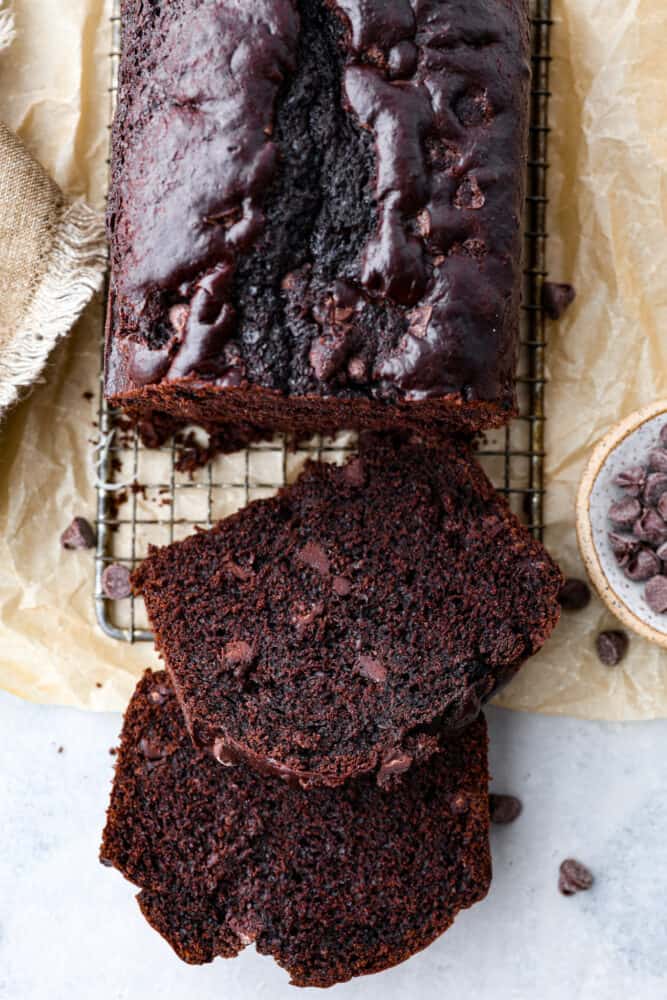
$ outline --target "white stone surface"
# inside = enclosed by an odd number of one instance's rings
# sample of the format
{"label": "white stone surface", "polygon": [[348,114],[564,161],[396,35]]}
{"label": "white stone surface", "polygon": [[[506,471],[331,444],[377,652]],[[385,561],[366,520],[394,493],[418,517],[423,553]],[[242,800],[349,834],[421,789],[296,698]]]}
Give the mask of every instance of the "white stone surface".
{"label": "white stone surface", "polygon": [[[459,917],[453,929],[423,953],[387,973],[334,988],[330,993],[337,1000],[594,1000],[665,1000],[667,989],[667,722],[612,725],[515,714],[491,710],[493,788],[517,793],[524,800],[524,813],[513,826],[493,829],[494,881],[488,900]],[[322,993],[293,989],[284,972],[250,948],[238,959],[195,968],[180,964],[167,945],[145,924],[134,901],[134,889],[113,870],[101,867],[96,858],[114,760],[108,750],[117,740],[120,718],[28,705],[0,693],[0,997],[5,1000],[279,1000]],[[571,855],[590,865],[597,879],[591,892],[564,899],[556,890],[558,863]]]}

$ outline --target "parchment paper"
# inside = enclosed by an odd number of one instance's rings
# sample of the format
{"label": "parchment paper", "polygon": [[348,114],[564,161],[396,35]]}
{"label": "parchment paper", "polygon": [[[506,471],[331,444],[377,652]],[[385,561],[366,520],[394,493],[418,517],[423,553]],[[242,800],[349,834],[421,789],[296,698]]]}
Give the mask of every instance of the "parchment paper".
{"label": "parchment paper", "polygon": [[[664,109],[667,90],[667,8],[662,0],[554,0],[553,91],[550,186],[550,266],[553,280],[572,280],[579,293],[575,307],[549,334],[547,543],[568,574],[583,575],[574,532],[574,500],[577,483],[590,450],[612,422],[667,392],[667,116]],[[74,515],[95,515],[90,440],[95,438],[95,403],[82,398],[83,391],[97,391],[99,304],[92,308],[54,361],[45,384],[12,417],[3,431],[0,474],[0,685],[28,698],[98,709],[123,709],[140,669],[158,663],[154,652],[144,644],[133,647],[106,639],[94,625],[91,553],[62,553],[58,536]],[[20,36],[8,59],[0,64],[0,115],[18,131],[64,189],[99,205],[104,201],[110,0],[15,0]],[[499,704],[518,709],[610,719],[641,719],[667,715],[667,655],[634,636],[624,665],[611,670],[598,663],[593,644],[598,630],[615,624],[595,598],[588,611],[565,614],[552,640],[501,696]]]}

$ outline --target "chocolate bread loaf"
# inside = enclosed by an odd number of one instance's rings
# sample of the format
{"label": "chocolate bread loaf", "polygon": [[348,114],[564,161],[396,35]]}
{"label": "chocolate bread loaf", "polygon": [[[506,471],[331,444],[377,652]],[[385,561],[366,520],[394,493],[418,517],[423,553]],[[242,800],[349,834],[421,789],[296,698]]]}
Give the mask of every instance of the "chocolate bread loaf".
{"label": "chocolate bread loaf", "polygon": [[446,439],[438,448],[370,436],[362,439],[360,455],[342,467],[314,463],[276,498],[258,501],[207,531],[153,552],[134,574],[134,587],[143,594],[157,644],[172,679],[194,741],[224,763],[247,762],[258,770],[295,778],[305,786],[337,785],[359,774],[374,770],[381,784],[437,751],[441,730],[466,724],[478,714],[481,704],[512,677],[524,660],[540,648],[558,620],[561,574],[544,549],[514,517],[462,443]]}
{"label": "chocolate bread loaf", "polygon": [[230,425],[258,433],[412,426],[475,430],[504,423],[512,413],[520,289],[520,239],[527,123],[529,31],[526,0],[253,0],[174,0],[162,4],[123,0],[120,84],[112,141],[112,179],[108,212],[111,271],[106,353],[106,395],[138,420],[156,414],[213,428]]}
{"label": "chocolate bread loaf", "polygon": [[388,794],[367,777],[337,790],[322,788],[307,792],[276,779],[261,778],[247,769],[226,769],[193,748],[165,675],[146,673],[136,689],[125,719],[101,856],[141,889],[138,900],[145,917],[187,963],[203,963],[235,955],[251,942],[289,971],[295,985],[323,987],[395,965],[421,949],[449,927],[458,912],[486,896],[490,881],[487,739],[483,717],[453,739],[428,764],[415,769],[410,779]]}

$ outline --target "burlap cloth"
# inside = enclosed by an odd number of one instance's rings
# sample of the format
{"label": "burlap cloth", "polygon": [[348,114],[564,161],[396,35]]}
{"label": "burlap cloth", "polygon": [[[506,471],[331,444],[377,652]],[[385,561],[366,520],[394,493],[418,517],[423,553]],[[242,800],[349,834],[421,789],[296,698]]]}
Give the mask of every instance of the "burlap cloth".
{"label": "burlap cloth", "polygon": [[[667,118],[663,106],[667,87],[667,2],[658,0],[553,0],[552,124],[549,179],[550,271],[555,280],[573,281],[578,290],[577,302],[560,324],[550,326],[547,443],[547,544],[568,573],[583,574],[574,532],[574,496],[587,455],[611,423],[667,392],[667,201]],[[47,381],[4,421],[0,486],[0,685],[28,698],[98,709],[122,709],[143,666],[158,663],[150,647],[131,647],[105,638],[96,626],[92,598],[93,561],[89,552],[62,554],[57,538],[74,514],[92,515],[95,502],[91,456],[96,404],[83,395],[97,388],[102,315],[94,302],[70,336],[56,350]],[[19,36],[4,60],[0,58],[0,113],[69,195],[82,195],[99,210],[103,206],[106,172],[111,0],[14,0]],[[594,642],[598,630],[616,624],[596,598],[585,612],[566,616],[550,641],[501,695],[502,704],[514,708],[592,718],[631,719],[667,716],[667,654],[633,636],[626,661],[612,671],[596,658]]]}
{"label": "burlap cloth", "polygon": [[[68,200],[11,130],[0,121],[0,415],[17,400],[20,394],[35,383],[59,339],[68,333],[86,305],[102,284],[105,262],[103,218],[83,202]],[[15,39],[12,10],[0,7],[0,55]]]}

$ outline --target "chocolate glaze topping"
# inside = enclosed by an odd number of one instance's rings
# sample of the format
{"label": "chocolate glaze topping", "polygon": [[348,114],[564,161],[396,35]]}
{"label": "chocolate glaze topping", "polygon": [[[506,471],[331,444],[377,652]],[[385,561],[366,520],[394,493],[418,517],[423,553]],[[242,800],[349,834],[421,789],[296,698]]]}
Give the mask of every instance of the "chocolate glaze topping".
{"label": "chocolate glaze topping", "polygon": [[528,28],[526,0],[259,0],[251,5],[224,0],[176,0],[165,8],[125,0],[121,102],[114,129],[113,181],[109,212],[113,267],[109,380],[112,393],[165,381],[206,380],[221,386],[256,385],[296,395],[421,399],[455,393],[467,400],[507,399],[514,367],[519,294],[520,216],[526,121]]}
{"label": "chocolate glaze topping", "polygon": [[[234,255],[249,250],[263,228],[262,197],[277,169],[277,149],[271,140],[275,101],[286,74],[294,70],[299,21],[294,0],[254,0],[253,4],[204,3],[189,12],[187,33],[179,20],[168,21],[146,89],[156,109],[144,127],[142,145],[161,151],[146,170],[146,159],[139,153],[126,164],[123,212],[118,221],[115,239],[125,242],[128,258],[116,275],[116,292],[141,312],[146,296],[166,291],[183,307],[173,328],[173,335],[155,351],[152,361],[143,344],[130,347],[131,369],[140,383],[181,378],[194,372],[222,374],[230,368],[223,349],[234,329],[235,312],[230,297],[235,268]],[[174,360],[167,366],[165,354]]]}
{"label": "chocolate glaze topping", "polygon": [[432,124],[432,116],[428,92],[422,85],[388,81],[378,69],[367,66],[350,66],[345,73],[345,91],[348,101],[364,125],[374,130],[377,146],[377,165],[376,194],[381,216],[379,232],[366,249],[361,281],[371,293],[380,293],[403,305],[413,305],[421,298],[426,288],[427,276],[423,240],[412,233],[410,223],[415,223],[418,210],[427,202],[429,189],[424,164],[423,142]]}
{"label": "chocolate glaze topping", "polygon": [[406,39],[413,39],[416,31],[415,15],[409,0],[343,0],[330,0],[348,19],[351,29],[351,43],[353,51],[359,55],[373,48],[377,48],[384,51]]}
{"label": "chocolate glaze topping", "polygon": [[[405,3],[380,4],[361,0],[347,0],[336,4],[352,24],[354,46],[382,67],[350,65],[345,74],[346,97],[364,125],[374,130],[378,161],[376,195],[381,206],[380,234],[367,248],[362,281],[371,292],[379,291],[405,305],[424,304],[408,315],[408,330],[395,350],[377,364],[376,377],[394,381],[413,398],[465,389],[468,396],[492,397],[501,390],[489,361],[499,331],[511,326],[517,303],[515,294],[508,303],[508,290],[512,287],[519,219],[506,193],[512,192],[511,172],[517,141],[505,125],[493,125],[510,108],[513,95],[497,66],[496,51],[505,34],[515,29],[508,6],[498,4],[493,31],[475,4],[417,2],[411,31]],[[492,225],[476,216],[487,205],[487,197],[497,206]],[[402,59],[409,80],[386,80],[399,75]],[[528,67],[524,60],[515,69],[527,79]],[[384,52],[400,35],[402,48]],[[443,169],[427,169],[426,156]],[[479,314],[471,314],[470,301],[478,303]],[[485,136],[492,130],[493,143]]]}

